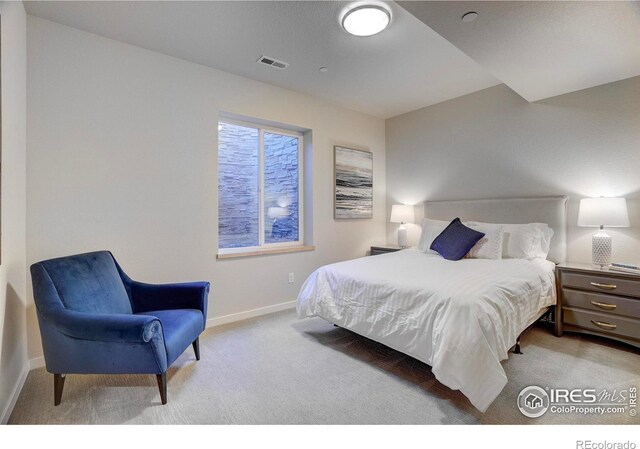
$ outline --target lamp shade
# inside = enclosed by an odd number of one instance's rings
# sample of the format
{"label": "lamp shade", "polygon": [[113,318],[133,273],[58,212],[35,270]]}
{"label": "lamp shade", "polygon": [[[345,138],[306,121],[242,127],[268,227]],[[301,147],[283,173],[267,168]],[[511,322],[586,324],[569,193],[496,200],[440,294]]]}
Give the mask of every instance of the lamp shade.
{"label": "lamp shade", "polygon": [[391,217],[390,221],[393,223],[409,223],[415,220],[414,210],[414,206],[408,205],[392,205]]}
{"label": "lamp shade", "polygon": [[626,227],[630,226],[626,202],[626,198],[609,198],[602,197],[598,198],[585,198],[580,201],[578,220],[578,226],[593,227],[598,227],[602,226],[609,227]]}

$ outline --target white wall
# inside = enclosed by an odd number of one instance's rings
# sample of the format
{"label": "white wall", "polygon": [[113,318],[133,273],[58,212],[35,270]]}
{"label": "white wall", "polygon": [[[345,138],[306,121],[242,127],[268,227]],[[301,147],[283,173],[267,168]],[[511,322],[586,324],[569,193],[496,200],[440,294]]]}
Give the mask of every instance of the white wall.
{"label": "white wall", "polygon": [[[343,109],[314,98],[180,60],[29,16],[28,21],[28,53],[27,262],[96,249],[110,249],[131,277],[154,283],[200,279],[212,281],[209,318],[219,317],[294,300],[304,278],[321,264],[364,255],[370,244],[386,240],[385,199],[385,153],[384,120]],[[217,120],[220,110],[313,129],[313,235],[317,251],[292,254],[217,261]],[[374,154],[374,220],[334,221],[333,216],[333,145],[337,144],[372,150]],[[32,309],[29,314],[29,354],[32,358],[41,354],[39,333]],[[287,284],[287,272],[295,272],[296,283]]]}
{"label": "white wall", "polygon": [[26,95],[26,15],[22,2],[0,2],[1,36],[2,128],[1,221],[0,308],[0,423],[6,422],[27,373],[27,342],[25,326],[26,294],[25,223]]}
{"label": "white wall", "polygon": [[[632,228],[608,230],[613,237],[613,260],[640,263],[640,76],[625,80],[532,103],[528,103],[504,85],[498,86],[386,120],[387,191],[387,207],[400,202],[414,204],[428,200],[472,199],[548,195],[568,195],[568,261],[591,262],[591,236],[596,229],[576,227],[579,198],[590,196],[622,196],[627,197]],[[388,224],[388,242],[395,242],[397,225]],[[410,235],[414,245],[419,235],[419,226],[411,225]]]}

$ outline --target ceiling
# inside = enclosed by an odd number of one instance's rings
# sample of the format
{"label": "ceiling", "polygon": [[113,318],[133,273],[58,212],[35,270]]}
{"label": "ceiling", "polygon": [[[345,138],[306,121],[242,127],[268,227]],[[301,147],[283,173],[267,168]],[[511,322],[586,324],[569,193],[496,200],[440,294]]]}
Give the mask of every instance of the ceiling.
{"label": "ceiling", "polygon": [[[327,1],[138,1],[24,1],[29,14],[127,43],[264,82],[316,96],[349,108],[384,118],[394,116],[503,83],[530,102],[640,75],[640,2],[618,1],[403,1],[386,3],[392,12],[392,24],[380,34],[365,38],[350,36],[341,27],[338,19],[351,2]],[[290,63],[287,69],[279,70],[255,63],[262,54]],[[480,13],[475,21],[465,24],[459,18],[469,10]],[[319,67],[328,67],[326,74],[319,71]]]}
{"label": "ceiling", "polygon": [[[530,102],[640,75],[640,2],[634,1],[486,1],[433,2],[401,1],[399,4],[472,58],[496,77]],[[479,15],[475,21],[465,24],[459,19],[467,11],[476,11]]]}
{"label": "ceiling", "polygon": [[[499,84],[495,77],[442,37],[395,3],[388,4],[393,13],[391,26],[378,35],[365,38],[352,36],[343,31],[339,22],[340,14],[349,3],[332,1],[281,2],[277,1],[248,2],[244,1],[218,2],[24,2],[29,14],[127,43],[250,78],[319,97],[340,105],[380,117],[387,118]],[[289,67],[282,71],[255,63],[262,54],[290,63]],[[325,74],[318,71],[322,65],[329,69]]]}

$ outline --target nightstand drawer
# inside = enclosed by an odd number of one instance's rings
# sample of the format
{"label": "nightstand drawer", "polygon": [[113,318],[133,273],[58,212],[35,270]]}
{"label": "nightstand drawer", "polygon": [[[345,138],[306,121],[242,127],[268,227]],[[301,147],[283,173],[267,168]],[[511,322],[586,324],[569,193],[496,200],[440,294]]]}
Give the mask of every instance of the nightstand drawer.
{"label": "nightstand drawer", "polygon": [[593,331],[601,332],[640,340],[640,320],[623,317],[610,314],[604,314],[581,310],[563,307],[563,322],[572,325]]}
{"label": "nightstand drawer", "polygon": [[621,315],[637,319],[640,318],[640,300],[599,293],[586,292],[563,288],[562,290],[563,298],[563,306],[582,308],[602,313]]}
{"label": "nightstand drawer", "polygon": [[569,287],[597,292],[602,292],[610,294],[640,297],[640,281],[604,276],[599,276],[591,274],[583,274],[571,272],[563,272],[561,277],[562,287]]}

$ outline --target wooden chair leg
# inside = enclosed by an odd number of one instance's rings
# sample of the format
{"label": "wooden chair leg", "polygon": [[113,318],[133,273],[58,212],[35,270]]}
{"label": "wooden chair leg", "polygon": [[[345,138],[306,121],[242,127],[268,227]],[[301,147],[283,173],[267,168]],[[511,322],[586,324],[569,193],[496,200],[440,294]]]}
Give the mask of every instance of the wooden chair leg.
{"label": "wooden chair leg", "polygon": [[60,405],[66,377],[65,374],[54,374],[54,406]]}
{"label": "wooden chair leg", "polygon": [[162,404],[165,405],[167,404],[167,383],[166,372],[164,372],[164,373],[156,375],[157,383],[159,388],[161,399]]}
{"label": "wooden chair leg", "polygon": [[192,344],[195,354],[197,360],[199,361],[200,359],[199,341],[199,337],[192,342]]}

